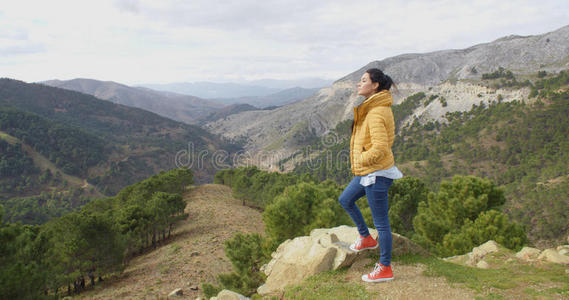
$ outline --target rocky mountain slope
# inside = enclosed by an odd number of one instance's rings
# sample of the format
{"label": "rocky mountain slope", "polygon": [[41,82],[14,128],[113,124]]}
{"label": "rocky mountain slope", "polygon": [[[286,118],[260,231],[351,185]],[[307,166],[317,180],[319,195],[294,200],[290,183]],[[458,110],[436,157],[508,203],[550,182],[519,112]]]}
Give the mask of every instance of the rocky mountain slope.
{"label": "rocky mountain slope", "polygon": [[498,94],[502,95],[504,101],[515,100],[524,100],[530,91],[526,89],[498,89],[486,87],[480,83],[482,74],[492,72],[502,67],[522,77],[542,70],[553,72],[569,68],[569,25],[555,31],[541,35],[523,37],[519,36],[508,36],[489,43],[479,44],[466,49],[438,51],[424,54],[406,54],[372,62],[356,71],[338,80],[331,86],[320,90],[316,94],[301,101],[269,111],[249,111],[232,115],[225,119],[207,123],[204,128],[234,140],[243,142],[248,153],[247,160],[265,168],[274,169],[275,163],[293,153],[313,138],[322,135],[341,121],[352,118],[352,108],[363,100],[356,95],[355,85],[367,68],[380,67],[396,81],[398,87],[394,92],[394,100],[396,104],[409,95],[422,91],[430,95],[441,95],[445,97],[448,105],[444,107],[436,100],[428,106],[420,109],[412,116],[424,119],[438,119],[448,111],[467,110],[474,104],[496,100]]}
{"label": "rocky mountain slope", "polygon": [[42,82],[42,84],[75,91],[95,96],[95,97],[127,106],[141,108],[155,113],[168,118],[190,124],[195,124],[199,122],[199,119],[211,113],[224,106],[223,104],[187,95],[183,95],[170,92],[156,91],[151,89],[140,87],[132,87],[114,82],[110,81],[101,81],[90,79],[74,79],[66,81],[53,80]]}

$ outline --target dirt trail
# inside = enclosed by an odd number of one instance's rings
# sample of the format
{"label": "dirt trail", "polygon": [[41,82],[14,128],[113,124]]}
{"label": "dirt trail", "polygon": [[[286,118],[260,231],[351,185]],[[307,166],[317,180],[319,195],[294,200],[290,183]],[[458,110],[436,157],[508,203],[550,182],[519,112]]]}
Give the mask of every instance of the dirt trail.
{"label": "dirt trail", "polygon": [[[392,267],[394,274],[394,280],[388,282],[376,283],[364,283],[366,289],[373,299],[419,299],[423,300],[430,299],[443,299],[447,300],[454,299],[474,299],[475,295],[472,290],[464,288],[454,287],[443,277],[429,277],[422,274],[426,267],[422,264],[408,265],[403,265],[396,262],[392,262]],[[372,271],[374,267],[369,265],[375,263],[371,259],[367,258],[355,262],[346,273],[345,278],[348,281],[361,283],[361,276]]]}
{"label": "dirt trail", "polygon": [[[223,242],[238,232],[254,232],[263,233],[264,227],[260,212],[250,208],[242,206],[240,201],[231,197],[231,189],[222,185],[209,184],[191,188],[185,195],[188,202],[186,211],[189,215],[188,219],[177,225],[170,240],[164,245],[153,251],[133,259],[125,271],[118,278],[107,280],[93,290],[81,294],[81,299],[164,299],[171,291],[182,287],[184,296],[176,299],[194,299],[201,295],[201,283],[206,282],[213,283],[218,273],[230,273],[232,269],[231,264],[224,254]],[[200,290],[192,290],[191,287],[199,287]]]}

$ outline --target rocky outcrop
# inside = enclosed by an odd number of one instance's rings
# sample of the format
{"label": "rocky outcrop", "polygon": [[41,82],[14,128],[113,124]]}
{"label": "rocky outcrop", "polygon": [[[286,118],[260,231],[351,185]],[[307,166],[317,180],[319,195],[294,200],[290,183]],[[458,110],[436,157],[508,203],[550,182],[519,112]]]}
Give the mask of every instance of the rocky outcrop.
{"label": "rocky outcrop", "polygon": [[485,243],[477,247],[474,247],[472,251],[466,254],[452,257],[444,258],[444,260],[455,263],[486,269],[490,267],[488,263],[484,260],[488,254],[496,253],[502,250],[507,250],[494,241],[490,240]]}
{"label": "rocky outcrop", "polygon": [[487,261],[487,257],[496,254],[500,256],[499,260],[503,262],[509,262],[515,259],[526,262],[544,261],[553,263],[564,264],[569,264],[569,245],[563,245],[556,248],[547,249],[543,251],[532,247],[525,247],[515,254],[510,250],[505,248],[494,241],[491,240],[477,247],[473,248],[472,252],[462,255],[444,258],[444,260],[455,263],[470,266],[486,269],[492,267]]}
{"label": "rocky outcrop", "polygon": [[527,261],[532,261],[537,260],[541,252],[539,249],[530,247],[523,247],[515,256],[520,259]]}
{"label": "rocky outcrop", "polygon": [[562,264],[569,264],[569,256],[563,255],[554,249],[546,249],[539,255],[538,259],[543,260],[550,262]]}
{"label": "rocky outcrop", "polygon": [[[372,250],[355,253],[348,248],[359,236],[356,227],[341,226],[329,229],[314,229],[309,236],[304,236],[283,242],[272,255],[272,260],[261,269],[268,276],[264,285],[258,288],[258,293],[262,295],[277,294],[282,291],[286,286],[299,283],[306,278],[317,273],[351,265],[359,257],[368,255]],[[429,255],[424,249],[403,236],[393,233],[393,256],[411,253]],[[376,237],[378,233],[374,230],[370,230],[372,236]]]}

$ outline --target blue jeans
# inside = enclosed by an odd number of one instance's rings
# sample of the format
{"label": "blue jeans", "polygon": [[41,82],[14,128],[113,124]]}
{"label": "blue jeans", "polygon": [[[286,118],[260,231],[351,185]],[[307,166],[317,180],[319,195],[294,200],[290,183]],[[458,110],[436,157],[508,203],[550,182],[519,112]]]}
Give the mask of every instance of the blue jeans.
{"label": "blue jeans", "polygon": [[388,215],[388,192],[393,180],[385,177],[377,176],[374,184],[364,187],[360,183],[361,176],[355,176],[345,189],[339,198],[339,202],[349,215],[357,227],[358,231],[361,236],[365,237],[370,235],[368,228],[358,207],[355,202],[364,195],[367,195],[368,202],[372,215],[374,224],[378,232],[378,240],[380,248],[380,263],[385,266],[389,266],[391,261],[392,241],[392,237]]}

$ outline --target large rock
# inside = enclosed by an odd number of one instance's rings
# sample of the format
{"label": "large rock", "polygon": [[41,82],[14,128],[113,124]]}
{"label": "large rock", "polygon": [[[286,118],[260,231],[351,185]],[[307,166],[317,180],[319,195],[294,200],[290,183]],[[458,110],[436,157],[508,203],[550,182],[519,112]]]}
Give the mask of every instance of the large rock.
{"label": "large rock", "polygon": [[477,247],[474,247],[472,251],[467,254],[444,258],[444,260],[454,263],[459,264],[481,268],[488,268],[490,267],[487,262],[482,260],[489,254],[498,252],[504,248],[494,241],[490,240],[485,243]]}
{"label": "large rock", "polygon": [[541,250],[535,248],[529,247],[523,247],[520,251],[516,253],[516,257],[523,260],[528,261],[532,261],[537,259],[541,252]]}
{"label": "large rock", "polygon": [[[305,278],[318,273],[351,265],[359,256],[366,255],[370,251],[365,251],[357,253],[349,250],[349,245],[359,237],[356,227],[340,226],[329,229],[314,229],[309,236],[304,236],[283,242],[272,255],[273,259],[261,269],[268,276],[265,284],[258,288],[258,293],[262,295],[281,293],[286,286],[302,282]],[[408,239],[393,232],[393,245],[392,256],[413,253],[427,255],[429,254],[422,248]],[[375,238],[378,233],[374,230],[369,230]]]}
{"label": "large rock", "polygon": [[499,251],[499,246],[495,241],[491,240],[490,240],[485,243],[477,247],[474,247],[472,251],[472,258],[475,260],[479,260],[483,258],[487,255],[491,253],[494,253]]}
{"label": "large rock", "polygon": [[561,264],[569,264],[569,256],[562,255],[558,253],[555,249],[546,249],[539,255],[538,259]]}
{"label": "large rock", "polygon": [[238,293],[229,290],[223,289],[225,290],[220,291],[216,297],[213,297],[209,299],[211,300],[244,300],[251,299]]}

